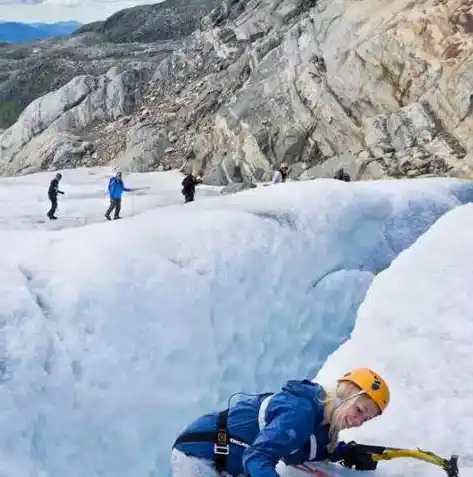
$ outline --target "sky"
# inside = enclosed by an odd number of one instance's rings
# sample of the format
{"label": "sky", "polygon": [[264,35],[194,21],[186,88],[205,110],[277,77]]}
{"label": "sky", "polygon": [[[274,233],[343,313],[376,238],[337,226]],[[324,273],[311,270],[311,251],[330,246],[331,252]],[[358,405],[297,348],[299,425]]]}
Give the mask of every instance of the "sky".
{"label": "sky", "polygon": [[[179,173],[124,174],[125,184],[142,189],[123,197],[123,220],[108,222],[103,216],[107,205],[106,186],[112,171],[107,168],[64,170],[56,222],[44,221],[47,208],[46,191],[54,172],[0,179],[0,245],[5,252],[0,258],[0,477],[102,477],[168,477],[171,444],[180,431],[199,414],[223,408],[232,392],[276,391],[287,379],[317,376],[321,383],[330,383],[353,366],[371,366],[386,377],[392,389],[392,401],[385,415],[343,436],[370,443],[427,448],[442,454],[461,453],[461,477],[473,476],[473,459],[469,446],[473,436],[468,407],[472,395],[471,310],[473,204],[473,183],[451,179],[400,180],[345,183],[329,179],[272,185],[229,196],[219,196],[219,188],[198,186],[195,203],[183,204]],[[381,463],[376,477],[434,477],[443,473],[429,464]],[[333,465],[329,471],[335,476],[354,475]],[[285,469],[299,477],[299,470]]]}
{"label": "sky", "polygon": [[14,21],[27,23],[42,22],[50,23],[58,21],[69,21],[74,20],[83,24],[100,20],[104,20],[114,13],[120,10],[142,4],[160,3],[158,1],[130,0],[29,0],[22,1],[13,0],[0,0],[0,21]]}

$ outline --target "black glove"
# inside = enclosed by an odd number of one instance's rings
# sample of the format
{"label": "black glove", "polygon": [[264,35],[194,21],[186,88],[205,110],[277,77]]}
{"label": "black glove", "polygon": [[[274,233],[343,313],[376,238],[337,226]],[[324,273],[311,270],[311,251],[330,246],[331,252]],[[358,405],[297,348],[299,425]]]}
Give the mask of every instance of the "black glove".
{"label": "black glove", "polygon": [[354,441],[350,441],[343,449],[340,453],[341,459],[341,464],[346,467],[350,468],[355,467],[356,470],[375,470],[377,467],[377,462],[373,460],[372,455],[366,451]]}

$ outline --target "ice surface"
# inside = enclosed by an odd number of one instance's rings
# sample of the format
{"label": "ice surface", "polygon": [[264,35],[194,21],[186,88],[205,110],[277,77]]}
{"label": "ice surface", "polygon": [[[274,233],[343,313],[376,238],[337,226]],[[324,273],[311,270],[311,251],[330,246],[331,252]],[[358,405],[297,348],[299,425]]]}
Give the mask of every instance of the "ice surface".
{"label": "ice surface", "polygon": [[[453,453],[459,454],[460,476],[473,476],[473,452],[471,448],[473,423],[471,408],[473,357],[472,344],[473,332],[472,307],[473,259],[473,205],[469,204],[456,209],[443,217],[410,248],[401,254],[390,267],[375,278],[367,296],[360,309],[352,337],[331,356],[319,374],[318,379],[328,381],[354,363],[376,367],[388,380],[392,389],[392,401],[384,416],[346,434],[361,441],[395,446],[422,447],[448,457]],[[443,475],[435,466],[403,460],[382,464],[383,475],[396,476],[412,475],[427,476]]]}
{"label": "ice surface", "polygon": [[[331,352],[347,339],[354,325],[356,312],[376,273],[386,268],[401,250],[411,245],[442,214],[473,198],[472,184],[454,180],[430,180],[345,183],[327,180],[263,187],[228,197],[205,197],[219,193],[212,188],[200,189],[196,203],[181,205],[180,176],[173,173],[125,176],[128,186],[151,186],[131,208],[131,197],[124,197],[124,221],[105,222],[107,170],[65,171],[61,186],[67,195],[61,199],[58,222],[39,224],[34,219],[44,216],[47,204],[39,202],[51,178],[49,174],[2,180],[0,215],[4,218],[1,231],[0,346],[0,477],[167,476],[170,448],[178,432],[196,415],[225,405],[229,394],[237,391],[256,392],[278,388],[286,379],[314,375]],[[396,341],[379,344],[386,351],[404,346],[396,334]],[[387,417],[382,424],[397,429]],[[67,214],[81,219],[71,221],[62,217]]]}

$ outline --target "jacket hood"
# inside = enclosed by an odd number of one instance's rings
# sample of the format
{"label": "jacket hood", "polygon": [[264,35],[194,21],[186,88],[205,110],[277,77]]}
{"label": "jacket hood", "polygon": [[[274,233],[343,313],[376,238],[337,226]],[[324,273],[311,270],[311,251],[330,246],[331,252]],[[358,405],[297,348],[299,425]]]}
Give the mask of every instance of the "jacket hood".
{"label": "jacket hood", "polygon": [[283,391],[288,392],[296,396],[305,397],[313,401],[323,402],[326,396],[326,392],[322,386],[307,379],[303,380],[289,380],[282,388]]}

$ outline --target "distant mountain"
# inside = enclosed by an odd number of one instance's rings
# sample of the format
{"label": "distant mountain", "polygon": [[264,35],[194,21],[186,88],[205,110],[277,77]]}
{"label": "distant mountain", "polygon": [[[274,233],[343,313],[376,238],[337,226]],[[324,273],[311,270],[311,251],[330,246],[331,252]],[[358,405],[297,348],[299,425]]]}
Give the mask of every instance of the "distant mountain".
{"label": "distant mountain", "polygon": [[200,25],[200,19],[219,4],[219,0],[169,0],[158,3],[147,5],[140,5],[118,11],[103,21],[98,21],[84,25],[75,32],[74,36],[84,33],[88,33],[101,38],[104,42],[119,43],[135,42],[146,43],[156,41],[164,41],[183,37],[195,31]]}
{"label": "distant mountain", "polygon": [[65,21],[48,24],[49,23],[37,23],[29,24],[17,22],[0,22],[0,42],[19,43],[23,43],[39,39],[66,35],[70,34],[82,26],[80,23],[73,21]]}
{"label": "distant mountain", "polygon": [[83,25],[76,21],[59,21],[61,22],[49,23],[34,23],[30,25],[40,29],[47,30],[58,35],[69,35]]}

